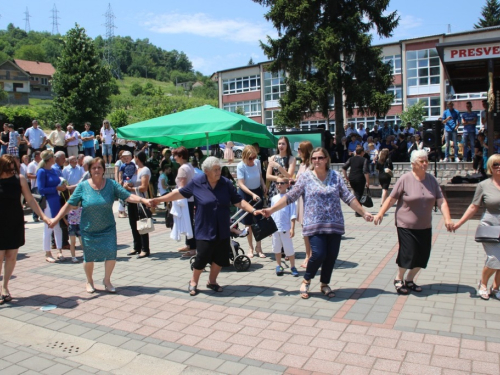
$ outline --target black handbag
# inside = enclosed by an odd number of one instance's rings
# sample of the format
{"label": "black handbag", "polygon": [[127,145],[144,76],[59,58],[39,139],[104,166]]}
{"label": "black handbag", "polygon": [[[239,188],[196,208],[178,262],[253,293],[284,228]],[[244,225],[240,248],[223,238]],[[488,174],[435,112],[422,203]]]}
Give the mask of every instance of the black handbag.
{"label": "black handbag", "polygon": [[364,193],[360,199],[361,206],[362,205],[366,207],[369,208],[373,207],[373,202],[372,200],[370,191],[368,187],[366,187]]}
{"label": "black handbag", "polygon": [[475,241],[477,242],[490,243],[499,243],[500,241],[500,226],[490,226],[480,225],[479,227],[478,225],[475,235]]}
{"label": "black handbag", "polygon": [[272,218],[273,217],[267,217],[269,218],[264,218],[251,225],[252,231],[254,235],[256,241],[258,242],[271,235],[278,230],[276,224]]}
{"label": "black handbag", "polygon": [[46,201],[46,197],[38,194],[32,194],[35,200],[37,201],[40,208],[42,212],[44,211],[47,205]]}

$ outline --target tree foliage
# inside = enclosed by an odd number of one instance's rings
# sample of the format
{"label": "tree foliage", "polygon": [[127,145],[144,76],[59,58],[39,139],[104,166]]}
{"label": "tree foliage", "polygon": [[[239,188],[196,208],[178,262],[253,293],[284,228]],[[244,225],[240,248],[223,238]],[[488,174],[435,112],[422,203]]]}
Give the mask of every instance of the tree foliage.
{"label": "tree foliage", "polygon": [[122,109],[117,109],[110,114],[109,119],[113,127],[118,128],[116,127],[121,127],[127,125],[128,125],[129,121],[128,120],[128,116],[126,111]]}
{"label": "tree foliage", "polygon": [[416,128],[419,125],[426,119],[427,110],[424,108],[425,102],[421,100],[415,104],[409,107],[405,110],[399,115],[402,124],[405,125],[408,123],[411,123],[412,127]]}
{"label": "tree foliage", "polygon": [[92,123],[100,123],[109,112],[111,107],[111,95],[116,91],[116,86],[108,68],[102,64],[101,60],[97,53],[92,39],[87,36],[85,30],[77,25],[73,29],[69,30],[64,39],[64,44],[61,54],[56,63],[56,72],[53,77],[54,105],[55,110],[61,120],[66,123],[73,122],[80,130],[86,120]]}
{"label": "tree foliage", "polygon": [[[31,126],[31,121],[36,118],[38,119],[38,112],[27,106],[4,106],[0,108],[0,120],[2,123],[7,122],[15,124],[16,128],[20,127],[24,127],[26,129]],[[40,119],[39,122],[42,127],[46,124],[44,121]]]}
{"label": "tree foliage", "polygon": [[268,68],[271,72],[286,71],[287,93],[280,98],[281,110],[278,114],[278,123],[296,127],[304,116],[319,111],[328,120],[333,95],[335,106],[336,136],[342,137],[344,120],[341,108],[346,107],[348,114],[352,115],[355,109],[360,114],[384,115],[391,106],[392,95],[385,93],[392,82],[391,67],[381,62],[381,49],[371,46],[372,37],[369,33],[374,30],[380,37],[389,37],[400,19],[395,12],[386,14],[389,0],[261,0],[254,1],[270,8],[265,17],[270,20],[278,31],[278,39],[268,37],[267,44],[261,43],[264,53],[272,60]]}
{"label": "tree foliage", "polygon": [[38,61],[43,62],[47,60],[46,55],[44,49],[39,45],[24,45],[15,51],[14,57],[17,59],[32,61]]}
{"label": "tree foliage", "polygon": [[483,6],[481,14],[482,17],[479,19],[478,23],[474,25],[475,30],[476,29],[500,25],[500,4],[498,0],[487,0],[485,5]]}

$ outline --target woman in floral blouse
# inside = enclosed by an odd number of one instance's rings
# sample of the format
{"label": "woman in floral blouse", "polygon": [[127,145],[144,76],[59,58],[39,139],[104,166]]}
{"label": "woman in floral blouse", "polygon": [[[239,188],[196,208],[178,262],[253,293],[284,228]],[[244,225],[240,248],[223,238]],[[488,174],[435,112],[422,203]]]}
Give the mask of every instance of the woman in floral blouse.
{"label": "woman in floral blouse", "polygon": [[347,204],[367,221],[372,221],[373,217],[370,213],[366,212],[346,186],[340,174],[330,169],[330,158],[328,153],[324,148],[318,147],[312,151],[309,170],[301,174],[293,188],[271,208],[264,209],[255,214],[262,214],[267,217],[291,203],[295,201],[302,196],[304,200],[303,235],[308,236],[312,251],[300,289],[301,297],[305,299],[309,298],[309,289],[311,281],[314,277],[321,266],[320,288],[322,293],[329,298],[336,296],[329,286],[335,262],[339,253],[341,237],[344,232],[344,221],[340,200]]}

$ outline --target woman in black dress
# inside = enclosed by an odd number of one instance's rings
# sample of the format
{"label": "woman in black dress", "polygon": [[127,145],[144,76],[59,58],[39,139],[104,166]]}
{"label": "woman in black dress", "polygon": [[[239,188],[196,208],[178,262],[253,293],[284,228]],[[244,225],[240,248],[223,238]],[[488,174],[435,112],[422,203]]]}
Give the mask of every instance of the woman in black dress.
{"label": "woman in black dress", "polygon": [[379,173],[378,176],[379,182],[382,188],[381,207],[388,196],[388,191],[391,181],[393,173],[393,165],[391,160],[389,156],[389,150],[385,147],[380,153],[376,164],[376,168]]}
{"label": "woman in black dress", "polygon": [[21,200],[21,194],[23,195],[27,203],[39,217],[49,224],[49,220],[45,215],[32,195],[25,177],[20,175],[18,166],[14,157],[6,154],[0,158],[0,238],[3,238],[0,242],[0,274],[2,265],[5,259],[5,265],[0,298],[0,305],[6,302],[10,302],[12,298],[8,287],[8,283],[13,273],[15,266],[19,247],[23,246],[25,242],[24,223],[24,215]]}
{"label": "woman in black dress", "polygon": [[[355,156],[349,158],[342,168],[343,168],[344,179],[349,180],[350,185],[357,200],[359,201],[364,192],[365,186],[368,187],[369,185],[369,171],[368,160],[364,156],[364,149],[362,145],[358,145],[355,150]],[[350,169],[349,176],[347,178],[347,170]],[[360,218],[360,215],[356,211],[355,215]]]}

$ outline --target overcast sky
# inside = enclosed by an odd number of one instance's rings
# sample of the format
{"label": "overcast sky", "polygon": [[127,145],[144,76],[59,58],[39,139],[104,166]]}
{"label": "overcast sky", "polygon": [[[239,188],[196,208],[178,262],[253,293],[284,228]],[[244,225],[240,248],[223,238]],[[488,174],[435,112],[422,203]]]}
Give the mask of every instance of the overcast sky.
{"label": "overcast sky", "polygon": [[[192,62],[195,69],[208,76],[216,71],[246,65],[251,57],[254,62],[267,61],[259,45],[259,40],[265,41],[267,35],[276,36],[271,24],[264,19],[266,9],[250,0],[149,0],[145,1],[129,0],[109,1],[115,17],[115,35],[129,36],[135,39],[147,38],[154,44],[166,50],[174,49],[185,52]],[[487,0],[391,0],[390,11],[397,10],[401,18],[400,24],[391,39],[375,40],[374,44],[409,38],[442,33],[447,33],[449,24],[452,32],[471,30],[480,16],[481,9]],[[52,32],[52,10],[55,4],[58,11],[59,33],[64,34],[76,23],[85,28],[91,37],[106,34],[104,15],[108,7],[108,2],[96,0],[67,0],[58,2],[53,0],[23,0],[11,2],[3,1],[0,10],[0,28],[5,29],[10,22],[24,30],[26,8],[28,8],[31,30]]]}

